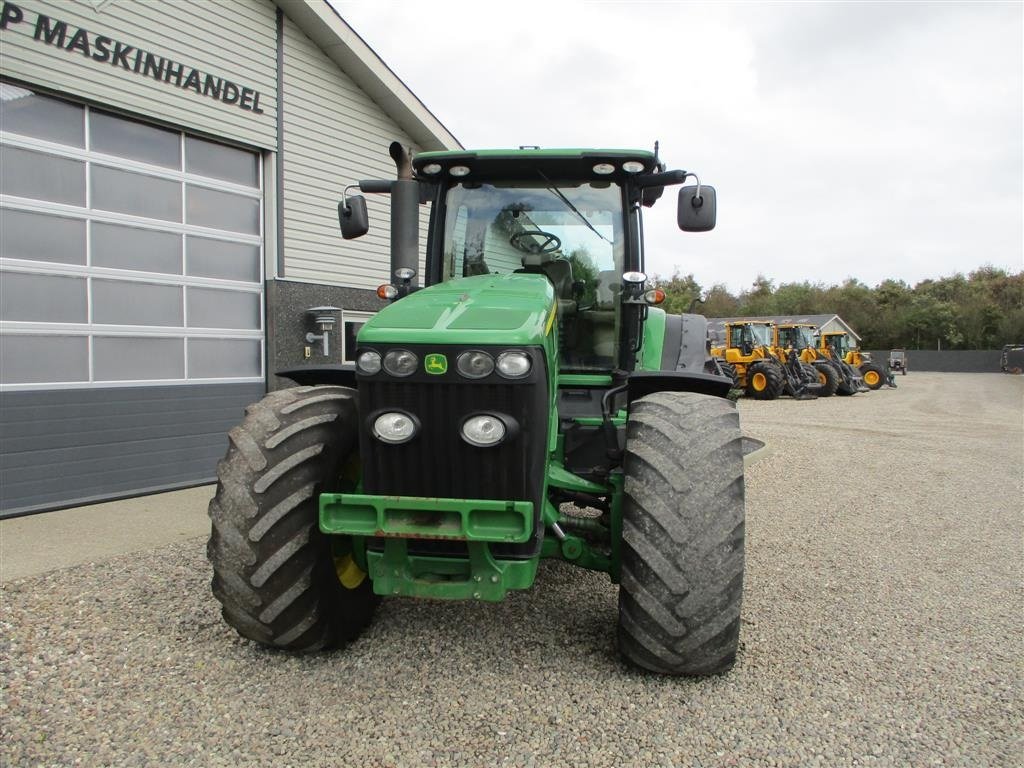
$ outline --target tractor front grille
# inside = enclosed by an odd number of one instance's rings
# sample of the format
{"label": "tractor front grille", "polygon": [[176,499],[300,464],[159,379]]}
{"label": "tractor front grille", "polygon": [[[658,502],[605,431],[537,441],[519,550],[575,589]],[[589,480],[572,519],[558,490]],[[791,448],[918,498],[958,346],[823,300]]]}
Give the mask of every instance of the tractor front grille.
{"label": "tractor front grille", "polygon": [[[478,381],[465,379],[452,370],[442,376],[419,375],[404,380],[381,374],[359,378],[360,442],[363,493],[378,495],[405,495],[430,497],[534,501],[539,510],[547,438],[548,404],[545,366],[540,350],[536,350],[533,372],[526,380],[512,381],[493,375]],[[461,423],[469,416],[482,413],[510,415],[519,428],[498,446],[482,448],[467,444],[460,436]],[[416,417],[421,424],[417,435],[406,444],[388,445],[372,437],[372,421],[381,411],[402,410]],[[456,349],[447,356],[454,361]]]}

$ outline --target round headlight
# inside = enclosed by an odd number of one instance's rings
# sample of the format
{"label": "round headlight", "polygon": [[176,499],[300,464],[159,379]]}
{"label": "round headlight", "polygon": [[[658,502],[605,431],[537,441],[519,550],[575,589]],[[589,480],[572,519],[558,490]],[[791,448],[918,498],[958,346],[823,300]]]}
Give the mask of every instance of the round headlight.
{"label": "round headlight", "polygon": [[390,350],[384,357],[383,362],[384,370],[391,375],[399,377],[405,377],[414,373],[418,365],[418,358],[413,352],[401,349]]}
{"label": "round headlight", "polygon": [[397,278],[404,281],[407,280],[411,280],[416,274],[415,270],[407,267],[403,267],[396,270],[394,274]]}
{"label": "round headlight", "polygon": [[357,358],[357,368],[362,373],[370,375],[380,372],[382,362],[381,355],[377,352],[370,349],[359,354]]}
{"label": "round headlight", "polygon": [[463,423],[461,433],[463,439],[470,444],[479,447],[489,447],[498,444],[503,441],[506,435],[506,428],[502,420],[494,416],[485,414],[471,417]]}
{"label": "round headlight", "polygon": [[494,360],[490,355],[482,351],[468,351],[459,355],[457,359],[457,368],[459,373],[465,377],[475,379],[484,377],[492,373],[494,369]]}
{"label": "round headlight", "polygon": [[519,351],[507,351],[500,354],[497,359],[496,366],[500,374],[508,378],[520,378],[528,375],[531,369],[531,361],[529,357],[525,352]]}
{"label": "round headlight", "polygon": [[592,169],[594,173],[601,175],[608,175],[614,173],[615,169],[614,165],[607,163],[600,163],[594,165]]}
{"label": "round headlight", "polygon": [[644,167],[643,163],[638,161],[627,161],[623,163],[622,168],[625,172],[630,173],[638,173],[643,171]]}
{"label": "round headlight", "polygon": [[636,284],[643,284],[647,279],[645,273],[634,271],[627,271],[622,276],[623,283]]}
{"label": "round headlight", "polygon": [[425,165],[422,169],[422,173],[429,175],[433,175],[439,173],[443,167],[437,163],[430,163]]}
{"label": "round headlight", "polygon": [[470,172],[469,167],[465,166],[452,166],[449,170],[450,174],[455,177],[462,177],[467,176]]}
{"label": "round headlight", "polygon": [[406,442],[412,438],[417,432],[417,424],[414,418],[407,414],[400,412],[387,412],[377,417],[373,423],[373,433],[375,437],[383,442],[391,444],[398,444]]}

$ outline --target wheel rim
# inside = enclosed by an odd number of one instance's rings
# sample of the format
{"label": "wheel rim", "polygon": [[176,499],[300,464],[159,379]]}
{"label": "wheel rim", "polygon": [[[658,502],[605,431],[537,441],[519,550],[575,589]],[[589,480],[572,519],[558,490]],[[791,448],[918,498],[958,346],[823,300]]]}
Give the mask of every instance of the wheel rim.
{"label": "wheel rim", "polygon": [[824,386],[828,384],[828,379],[826,375],[822,371],[818,370],[817,372],[819,383]]}
{"label": "wheel rim", "polygon": [[350,590],[355,589],[363,582],[367,574],[356,563],[349,553],[341,557],[334,557],[335,570],[339,581],[345,588]]}
{"label": "wheel rim", "polygon": [[752,378],[752,385],[755,391],[762,392],[767,388],[767,378],[764,373],[758,372]]}
{"label": "wheel rim", "polygon": [[868,371],[863,374],[864,381],[869,387],[873,387],[879,383],[880,379],[879,374],[875,371]]}

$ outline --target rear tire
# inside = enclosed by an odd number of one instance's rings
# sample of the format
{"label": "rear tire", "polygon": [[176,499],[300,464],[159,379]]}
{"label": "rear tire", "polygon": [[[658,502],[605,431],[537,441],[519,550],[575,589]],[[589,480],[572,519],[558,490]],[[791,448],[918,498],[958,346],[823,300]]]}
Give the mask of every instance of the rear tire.
{"label": "rear tire", "polygon": [[724,375],[731,377],[733,389],[738,388],[738,386],[735,368],[732,364],[720,359],[718,363]]}
{"label": "rear tire", "polygon": [[746,391],[747,395],[755,399],[764,400],[773,400],[778,398],[784,389],[785,383],[781,371],[775,366],[765,362],[756,362],[747,369],[747,382]]}
{"label": "rear tire", "polygon": [[247,408],[243,423],[229,432],[230,444],[225,458],[218,464],[218,486],[209,508],[212,526],[207,555],[213,567],[212,593],[222,605],[223,619],[242,636],[271,647],[301,652],[318,651],[354,639],[368,623],[378,602],[370,581],[346,553],[332,552],[332,541],[319,530],[318,499],[321,492],[343,489],[342,473],[356,453],[357,416],[354,390],[338,386],[296,387],[274,392]]}
{"label": "rear tire", "polygon": [[831,364],[824,362],[818,362],[813,365],[814,370],[817,377],[822,386],[819,396],[824,397],[829,397],[835,395],[839,382],[839,374]]}
{"label": "rear tire", "polygon": [[621,584],[619,595],[619,648],[627,662],[661,674],[699,676],[724,672],[733,666],[738,649],[744,563],[744,485],[742,445],[738,412],[733,404],[723,399],[698,394],[658,392],[633,402],[627,426]]}
{"label": "rear tire", "polygon": [[860,366],[860,372],[866,386],[871,390],[878,390],[885,384],[887,377],[884,370],[878,364],[868,363]]}

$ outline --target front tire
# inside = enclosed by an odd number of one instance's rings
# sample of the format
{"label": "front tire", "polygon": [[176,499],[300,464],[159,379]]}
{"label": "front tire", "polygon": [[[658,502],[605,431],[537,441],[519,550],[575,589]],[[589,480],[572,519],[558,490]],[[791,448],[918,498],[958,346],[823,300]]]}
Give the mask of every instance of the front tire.
{"label": "front tire", "polygon": [[834,396],[839,385],[839,375],[835,368],[829,363],[825,362],[818,362],[813,365],[814,370],[818,380],[822,385],[819,395],[823,397]]}
{"label": "front tire", "polygon": [[733,667],[738,649],[744,563],[744,487],[742,441],[736,407],[726,400],[699,394],[659,392],[633,402],[627,427],[621,582],[619,596],[619,649],[626,660],[645,669],[662,674],[697,676],[721,673]]}
{"label": "front tire", "polygon": [[885,372],[880,366],[876,364],[869,363],[861,366],[860,371],[861,375],[866,386],[871,390],[878,390],[884,385],[887,379]]}
{"label": "front tire", "polygon": [[775,400],[781,395],[785,384],[781,371],[775,366],[765,362],[756,362],[747,369],[747,384],[746,389],[747,395],[755,399],[764,400]]}
{"label": "front tire", "polygon": [[209,507],[212,527],[207,556],[213,568],[212,592],[222,606],[223,619],[241,635],[267,646],[301,652],[324,650],[355,638],[369,621],[377,602],[368,577],[319,530],[318,499],[322,492],[342,489],[342,477],[355,455],[357,419],[354,390],[337,386],[295,387],[274,392],[247,408],[243,423],[229,432],[230,444],[225,458],[218,465],[218,487]]}

